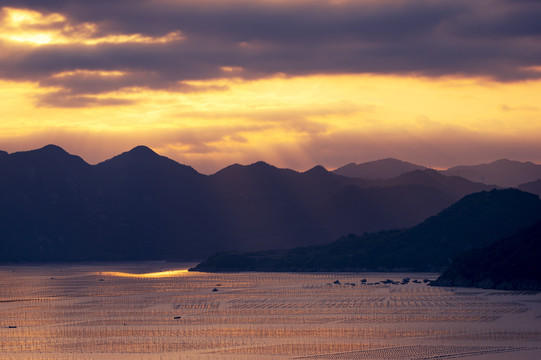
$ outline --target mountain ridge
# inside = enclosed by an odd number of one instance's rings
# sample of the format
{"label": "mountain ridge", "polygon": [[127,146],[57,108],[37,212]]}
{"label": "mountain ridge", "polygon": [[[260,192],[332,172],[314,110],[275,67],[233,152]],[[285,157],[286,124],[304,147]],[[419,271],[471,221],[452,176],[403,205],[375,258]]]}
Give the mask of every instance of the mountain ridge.
{"label": "mountain ridge", "polygon": [[[138,147],[96,165],[91,165],[57,147],[48,147],[29,152],[9,154],[0,160],[0,249],[0,261],[53,261],[175,259],[197,260],[223,250],[255,250],[324,244],[344,234],[369,232],[413,226],[458,200],[462,188],[442,182],[439,188],[400,180],[380,181],[344,177],[317,166],[305,172],[283,169],[261,162],[248,165],[233,165],[212,175],[202,175],[192,168],[157,154],[149,148]],[[471,182],[466,192],[487,190],[492,187]]]}
{"label": "mountain ridge", "polygon": [[336,169],[333,172],[339,175],[369,179],[386,179],[395,177],[401,174],[415,170],[421,170],[426,169],[426,167],[393,158],[382,159],[358,164],[354,163],[350,163]]}
{"label": "mountain ridge", "polygon": [[493,162],[474,165],[463,165],[452,167],[441,172],[445,175],[454,175],[463,177],[471,181],[480,182],[497,185],[503,187],[517,187],[521,184],[541,179],[541,165],[535,164],[529,161],[523,162],[506,159],[500,159]]}

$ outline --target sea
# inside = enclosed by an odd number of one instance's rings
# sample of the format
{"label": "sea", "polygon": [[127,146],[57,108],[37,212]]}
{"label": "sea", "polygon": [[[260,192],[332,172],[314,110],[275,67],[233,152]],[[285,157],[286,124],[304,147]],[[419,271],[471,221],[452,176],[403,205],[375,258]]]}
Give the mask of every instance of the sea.
{"label": "sea", "polygon": [[541,359],[541,293],[534,291],[510,291],[470,288],[433,287],[428,284],[438,277],[438,273],[204,273],[186,271],[195,264],[163,262],[125,262],[121,263],[33,264],[0,266],[0,360],[78,360],[95,359],[136,360],[225,359],[477,359]]}

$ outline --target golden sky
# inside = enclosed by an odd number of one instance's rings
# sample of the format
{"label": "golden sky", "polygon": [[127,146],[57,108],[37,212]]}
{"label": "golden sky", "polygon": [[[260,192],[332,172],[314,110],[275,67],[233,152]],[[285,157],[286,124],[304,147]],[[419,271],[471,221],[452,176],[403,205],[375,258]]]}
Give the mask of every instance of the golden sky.
{"label": "golden sky", "polygon": [[232,163],[250,163],[260,160],[282,167],[305,170],[319,163],[330,169],[349,163],[392,157],[438,168],[491,161],[501,158],[541,162],[541,30],[537,24],[541,9],[535,2],[483,1],[483,6],[469,1],[278,1],[168,1],[160,0],[104,1],[21,1],[5,1],[0,13],[0,149],[10,152],[34,149],[53,143],[93,164],[142,144],[203,173],[212,173]]}

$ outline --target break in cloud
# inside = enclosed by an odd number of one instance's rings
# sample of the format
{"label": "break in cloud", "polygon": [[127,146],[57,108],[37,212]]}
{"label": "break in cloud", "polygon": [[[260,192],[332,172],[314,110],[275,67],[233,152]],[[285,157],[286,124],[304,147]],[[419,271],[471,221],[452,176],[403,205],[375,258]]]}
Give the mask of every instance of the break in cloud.
{"label": "break in cloud", "polygon": [[432,0],[286,1],[206,0],[182,1],[160,0],[73,1],[53,0],[2,0],[0,4],[0,79],[38,82],[42,87],[57,89],[38,99],[39,104],[62,107],[77,107],[124,104],[130,100],[117,98],[115,92],[138,88],[179,92],[205,91],[209,88],[195,82],[228,78],[251,80],[275,75],[298,76],[317,74],[382,74],[433,77],[451,76],[488,78],[497,81],[506,82],[541,78],[541,2],[533,0]]}

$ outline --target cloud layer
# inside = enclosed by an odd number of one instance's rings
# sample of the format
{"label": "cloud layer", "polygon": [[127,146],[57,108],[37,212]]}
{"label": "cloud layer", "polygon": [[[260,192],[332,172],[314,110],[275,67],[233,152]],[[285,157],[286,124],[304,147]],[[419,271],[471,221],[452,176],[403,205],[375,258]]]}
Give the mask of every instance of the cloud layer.
{"label": "cloud layer", "polygon": [[43,104],[57,106],[116,105],[127,101],[116,97],[115,92],[130,89],[146,89],[185,92],[207,90],[193,82],[229,78],[251,80],[281,74],[288,76],[302,76],[316,74],[386,74],[390,75],[484,77],[501,82],[541,79],[541,3],[537,1],[484,0],[480,1],[454,0],[274,1],[181,1],[159,0],[75,1],[3,0],[0,24],[0,79],[37,82],[43,87],[57,89],[38,100]]}

